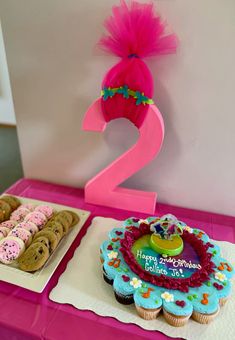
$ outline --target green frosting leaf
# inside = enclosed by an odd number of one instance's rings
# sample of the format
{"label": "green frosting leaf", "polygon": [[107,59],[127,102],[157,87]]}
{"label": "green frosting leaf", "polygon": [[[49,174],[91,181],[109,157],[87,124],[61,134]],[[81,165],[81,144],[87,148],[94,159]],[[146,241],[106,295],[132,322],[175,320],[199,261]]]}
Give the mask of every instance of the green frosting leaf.
{"label": "green frosting leaf", "polygon": [[148,104],[152,104],[154,103],[153,100],[144,95],[144,93],[139,91],[136,91],[129,89],[127,85],[126,85],[116,88],[104,87],[101,92],[101,96],[102,96],[104,101],[105,101],[110,98],[111,98],[116,94],[122,94],[124,99],[129,99],[129,97],[133,97],[135,99],[136,103],[137,106],[141,104],[145,105]]}

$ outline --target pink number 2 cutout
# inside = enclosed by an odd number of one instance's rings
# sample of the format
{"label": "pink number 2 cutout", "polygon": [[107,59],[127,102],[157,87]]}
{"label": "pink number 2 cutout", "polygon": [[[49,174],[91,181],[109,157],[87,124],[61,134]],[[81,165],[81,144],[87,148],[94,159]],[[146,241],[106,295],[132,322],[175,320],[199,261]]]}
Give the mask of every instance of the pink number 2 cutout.
{"label": "pink number 2 cutout", "polygon": [[[133,211],[137,211],[145,213],[154,213],[157,197],[157,193],[153,192],[148,192],[119,187],[118,185],[122,183],[151,161],[157,155],[160,150],[164,136],[164,124],[162,116],[156,106],[152,104],[149,107],[144,121],[139,129],[139,138],[136,144],[133,146],[117,159],[85,184],[85,201],[89,203],[113,207]],[[93,131],[97,131],[101,132],[105,130],[107,123],[103,115],[101,107],[101,98],[98,98],[89,108],[86,113],[83,122],[83,130]]]}

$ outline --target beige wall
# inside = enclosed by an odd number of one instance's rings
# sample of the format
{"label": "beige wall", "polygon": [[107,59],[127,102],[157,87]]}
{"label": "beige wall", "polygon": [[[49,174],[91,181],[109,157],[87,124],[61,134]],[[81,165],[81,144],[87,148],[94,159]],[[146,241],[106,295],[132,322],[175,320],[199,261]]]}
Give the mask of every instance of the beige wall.
{"label": "beige wall", "polygon": [[[110,11],[111,4],[118,3],[113,0],[40,0],[0,0],[0,16],[2,21],[13,92],[24,171],[26,176],[62,183],[81,186],[118,155],[122,153],[138,136],[132,125],[122,121],[111,122],[104,134],[81,132],[81,124],[84,113],[92,101],[99,95],[102,78],[106,70],[114,63],[115,59],[104,56],[93,48],[102,31],[102,22]],[[235,0],[163,0],[156,2],[161,13],[179,35],[181,46],[176,56],[169,56],[151,60],[149,64],[155,76],[155,100],[163,115],[166,127],[165,141],[160,155],[148,166],[127,181],[126,185],[130,187],[158,191],[160,201],[173,204],[233,215],[235,210],[235,159],[234,155],[235,141],[235,97],[234,93],[235,75],[234,65],[235,55]]]}

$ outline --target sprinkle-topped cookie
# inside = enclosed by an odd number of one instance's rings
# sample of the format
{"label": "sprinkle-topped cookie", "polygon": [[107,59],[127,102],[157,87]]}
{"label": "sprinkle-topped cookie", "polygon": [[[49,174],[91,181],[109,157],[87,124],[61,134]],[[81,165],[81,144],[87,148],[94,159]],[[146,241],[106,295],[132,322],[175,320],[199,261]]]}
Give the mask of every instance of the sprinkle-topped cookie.
{"label": "sprinkle-topped cookie", "polygon": [[8,235],[8,236],[12,236],[20,238],[24,243],[25,243],[26,247],[32,242],[32,237],[31,233],[28,230],[18,227],[14,228]]}
{"label": "sprinkle-topped cookie", "polygon": [[25,218],[25,222],[31,222],[35,224],[39,229],[42,229],[44,225],[45,225],[47,221],[47,217],[42,213],[37,211],[36,211],[29,213]]}
{"label": "sprinkle-topped cookie", "polygon": [[19,208],[12,213],[10,217],[10,221],[11,220],[18,222],[22,222],[25,219],[26,215],[30,213],[30,209],[29,211],[28,209],[19,207]]}
{"label": "sprinkle-topped cookie", "polygon": [[22,222],[18,224],[17,223],[17,228],[22,228],[29,231],[32,235],[35,235],[39,230],[35,223],[27,221],[28,222],[23,221],[25,222]]}
{"label": "sprinkle-topped cookie", "polygon": [[23,241],[19,238],[11,236],[9,236],[0,241],[0,262],[4,263],[5,264],[9,264],[16,260],[23,252],[25,250],[25,246]]}
{"label": "sprinkle-topped cookie", "polygon": [[17,225],[17,222],[12,220],[8,220],[3,222],[0,224],[0,227],[5,227],[11,230],[12,229]]}
{"label": "sprinkle-topped cookie", "polygon": [[47,205],[40,205],[36,207],[35,210],[36,212],[40,212],[44,214],[47,218],[48,219],[49,219],[53,216],[54,210],[51,206]]}

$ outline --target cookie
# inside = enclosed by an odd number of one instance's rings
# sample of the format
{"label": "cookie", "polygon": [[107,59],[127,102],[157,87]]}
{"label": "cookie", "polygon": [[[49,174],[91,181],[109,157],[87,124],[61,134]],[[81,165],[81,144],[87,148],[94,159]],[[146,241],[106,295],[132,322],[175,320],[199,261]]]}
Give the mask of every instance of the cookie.
{"label": "cookie", "polygon": [[9,228],[0,226],[0,233],[5,237],[9,234],[10,230]]}
{"label": "cookie", "polygon": [[37,225],[31,222],[26,222],[24,221],[22,222],[18,224],[17,223],[17,228],[22,228],[28,230],[32,235],[33,237],[39,230],[37,226],[35,226]]}
{"label": "cookie", "polygon": [[27,247],[31,244],[32,240],[32,235],[28,230],[21,228],[17,227],[10,231],[11,232],[7,235],[10,236],[12,236],[20,238],[25,244],[26,248]]}
{"label": "cookie", "polygon": [[8,220],[9,221],[5,221],[1,223],[0,222],[0,227],[5,227],[11,230],[17,225],[17,222],[16,221]]}
{"label": "cookie", "polygon": [[31,213],[32,212],[35,210],[36,206],[35,205],[30,203],[25,203],[27,204],[22,204],[21,207],[22,208],[28,209]]}
{"label": "cookie", "polygon": [[0,240],[6,237],[10,231],[10,229],[9,228],[0,226]]}
{"label": "cookie", "polygon": [[45,237],[49,240],[50,246],[50,252],[54,251],[58,244],[58,240],[54,232],[48,229],[44,230],[39,231],[36,235],[35,235],[33,240],[35,241],[38,237],[44,236]]}
{"label": "cookie", "polygon": [[43,213],[34,211],[34,212],[29,213],[25,218],[25,222],[31,222],[35,224],[41,230],[43,228],[47,221],[47,219],[45,215]]}
{"label": "cookie", "polygon": [[48,249],[50,252],[50,243],[47,237],[43,236],[39,236],[41,237],[36,238],[33,242],[32,244],[38,242],[40,242],[44,244]]}
{"label": "cookie", "polygon": [[10,221],[11,220],[18,222],[22,222],[24,219],[30,212],[28,209],[19,207],[17,210],[13,211],[13,212],[10,217]]}
{"label": "cookie", "polygon": [[48,205],[40,205],[36,207],[35,210],[36,211],[43,213],[47,218],[48,219],[49,219],[53,216],[54,212],[54,209]]}
{"label": "cookie", "polygon": [[0,241],[0,262],[4,263],[5,264],[9,264],[16,260],[17,258],[21,256],[25,249],[25,245],[23,241],[19,238],[11,236],[8,236]]}
{"label": "cookie", "polygon": [[66,212],[68,212],[71,216],[72,214],[72,222],[71,227],[72,227],[77,224],[80,220],[80,217],[76,213],[72,211],[66,210]]}
{"label": "cookie", "polygon": [[55,221],[53,222],[48,223],[46,228],[43,230],[52,230],[55,234],[58,240],[58,242],[61,240],[64,235],[64,233],[63,226],[58,222]]}
{"label": "cookie", "polygon": [[10,205],[12,211],[16,210],[21,204],[21,203],[18,198],[15,197],[10,195],[5,195],[0,198],[0,199],[4,201]]}
{"label": "cookie", "polygon": [[4,221],[5,219],[5,215],[4,217],[5,213],[0,209],[0,222]]}
{"label": "cookie", "polygon": [[73,220],[73,218],[71,214],[64,210],[62,211],[61,211],[55,215],[56,216],[51,219],[54,221],[60,222],[65,228],[69,228],[72,224]]}
{"label": "cookie", "polygon": [[66,223],[63,224],[58,221],[52,220],[50,220],[50,222],[49,220],[45,226],[45,230],[47,228],[51,229],[50,228],[56,224],[56,225],[60,225],[62,228],[63,233],[62,234],[61,238],[65,235],[66,235],[69,229],[68,224]]}
{"label": "cookie", "polygon": [[9,219],[10,216],[12,211],[11,207],[8,203],[3,200],[0,199],[0,222],[2,222]]}
{"label": "cookie", "polygon": [[45,263],[49,257],[49,252],[48,248],[42,243],[40,242],[36,242],[32,244],[31,244],[27,250],[24,253],[18,260],[19,268],[24,271],[29,272],[33,272],[41,268]]}

